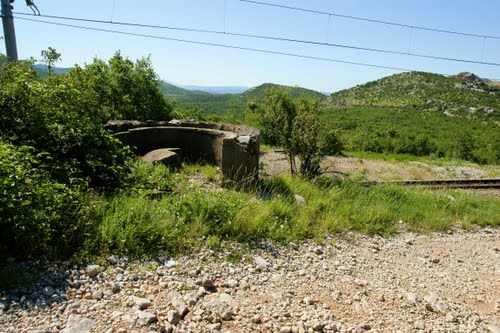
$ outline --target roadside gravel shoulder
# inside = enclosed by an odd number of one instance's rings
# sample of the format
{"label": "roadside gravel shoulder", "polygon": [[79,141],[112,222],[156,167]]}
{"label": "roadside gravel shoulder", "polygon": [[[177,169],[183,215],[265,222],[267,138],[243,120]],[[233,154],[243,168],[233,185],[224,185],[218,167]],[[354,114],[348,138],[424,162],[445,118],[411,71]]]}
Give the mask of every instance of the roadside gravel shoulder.
{"label": "roadside gravel shoulder", "polygon": [[389,238],[371,237],[349,234],[339,239],[327,239],[321,244],[310,242],[281,246],[267,242],[250,251],[242,246],[229,246],[220,252],[204,249],[194,255],[175,258],[159,258],[140,262],[112,256],[105,265],[91,265],[84,267],[69,267],[64,263],[50,263],[46,265],[46,272],[33,287],[0,292],[0,332],[108,332],[357,332],[500,332],[500,232],[496,229],[485,229],[474,233],[461,231],[449,234],[419,235],[405,233]]}

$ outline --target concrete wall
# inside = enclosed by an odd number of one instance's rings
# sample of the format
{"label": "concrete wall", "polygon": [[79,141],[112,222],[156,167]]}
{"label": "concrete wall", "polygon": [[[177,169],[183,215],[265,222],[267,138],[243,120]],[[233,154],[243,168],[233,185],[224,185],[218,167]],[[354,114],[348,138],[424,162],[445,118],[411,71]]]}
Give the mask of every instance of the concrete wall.
{"label": "concrete wall", "polygon": [[175,120],[168,122],[159,122],[115,121],[108,123],[105,127],[113,133],[115,137],[130,147],[137,155],[143,155],[153,150],[163,148],[181,148],[184,159],[194,162],[203,161],[214,164],[220,167],[223,174],[227,179],[238,180],[257,177],[259,165],[260,141],[260,131],[247,126],[241,126],[218,123],[196,122],[183,122]]}

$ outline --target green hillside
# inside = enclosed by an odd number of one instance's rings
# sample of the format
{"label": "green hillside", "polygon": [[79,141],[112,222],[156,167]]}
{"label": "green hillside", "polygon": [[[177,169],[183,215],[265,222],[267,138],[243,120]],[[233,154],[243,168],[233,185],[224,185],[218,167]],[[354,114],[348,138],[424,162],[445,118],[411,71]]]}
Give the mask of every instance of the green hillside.
{"label": "green hillside", "polygon": [[194,91],[182,88],[172,84],[166,82],[162,82],[160,86],[161,91],[166,97],[174,99],[180,97],[192,96],[205,95],[209,95],[211,94],[201,91]]}
{"label": "green hillside", "polygon": [[500,88],[469,73],[462,73],[454,77],[447,77],[435,74],[416,72],[395,75],[335,93],[328,98],[323,116],[326,124],[330,127],[338,130],[347,149],[351,151],[362,151],[389,154],[404,154],[456,158],[484,163],[498,164],[500,159],[500,129],[499,125],[500,109]]}
{"label": "green hillside", "polygon": [[446,77],[441,75],[421,72],[411,72],[394,75],[332,94],[328,100],[332,105],[345,106],[365,106],[406,108],[434,111],[450,116],[458,116],[470,118],[487,119],[498,121],[500,116],[500,87],[490,84],[487,80],[483,80],[472,74],[466,75],[461,74],[454,77]]}
{"label": "green hillside", "polygon": [[222,115],[230,112],[242,115],[245,110],[249,101],[256,101],[262,98],[264,91],[273,87],[280,87],[289,89],[293,98],[306,97],[323,100],[327,97],[321,93],[311,90],[299,87],[290,87],[266,83],[250,89],[242,93],[236,94],[212,94],[204,92],[195,91],[191,91],[176,87],[171,85],[165,84],[162,90],[166,96],[175,100],[179,108],[185,110],[198,109],[204,113],[210,115]]}

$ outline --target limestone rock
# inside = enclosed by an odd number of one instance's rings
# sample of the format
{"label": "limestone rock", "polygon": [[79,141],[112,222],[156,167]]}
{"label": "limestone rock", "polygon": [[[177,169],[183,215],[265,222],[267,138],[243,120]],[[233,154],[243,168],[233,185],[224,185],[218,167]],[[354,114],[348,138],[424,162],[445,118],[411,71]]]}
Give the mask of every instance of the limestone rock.
{"label": "limestone rock", "polygon": [[78,315],[70,315],[66,324],[66,328],[61,332],[64,333],[89,333],[95,325],[95,321],[88,318]]}

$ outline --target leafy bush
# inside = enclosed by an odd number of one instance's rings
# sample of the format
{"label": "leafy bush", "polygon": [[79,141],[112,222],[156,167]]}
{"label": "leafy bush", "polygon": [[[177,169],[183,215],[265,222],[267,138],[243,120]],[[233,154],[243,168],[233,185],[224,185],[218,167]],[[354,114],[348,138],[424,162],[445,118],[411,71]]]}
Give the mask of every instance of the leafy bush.
{"label": "leafy bush", "polygon": [[36,75],[28,62],[15,65],[6,65],[0,72],[0,136],[12,144],[32,146],[38,151],[46,153],[47,161],[45,162],[50,168],[51,176],[59,182],[67,184],[84,181],[96,188],[108,190],[122,186],[126,178],[128,161],[131,155],[130,151],[103,129],[99,116],[99,107],[93,92],[79,90],[69,76],[52,76],[43,81],[38,81]]}
{"label": "leafy bush", "polygon": [[289,91],[277,88],[266,91],[264,101],[260,104],[254,104],[251,108],[258,110],[261,114],[261,125],[263,139],[266,143],[283,147],[290,163],[290,168],[292,175],[296,170],[296,157],[300,158],[300,174],[304,177],[311,178],[317,176],[320,172],[320,162],[325,155],[327,148],[336,150],[341,146],[336,136],[332,133],[326,134],[323,126],[320,121],[319,102],[315,100],[302,98],[293,101]]}
{"label": "leafy bush", "polygon": [[0,216],[0,251],[1,255],[13,254],[23,256],[33,256],[63,254],[69,252],[78,246],[80,232],[84,225],[84,221],[78,220],[79,214],[79,204],[82,200],[82,193],[77,189],[53,180],[42,161],[47,159],[45,154],[36,153],[34,148],[25,146],[17,147],[0,141]]}
{"label": "leafy bush", "polygon": [[94,93],[101,111],[101,117],[103,121],[114,119],[155,120],[159,121],[170,119],[174,104],[165,99],[160,89],[160,81],[152,66],[149,58],[141,58],[134,63],[117,52],[107,63],[99,59],[95,59],[91,64],[87,64],[84,68],[77,66],[69,72],[69,78],[80,90],[90,91]]}

